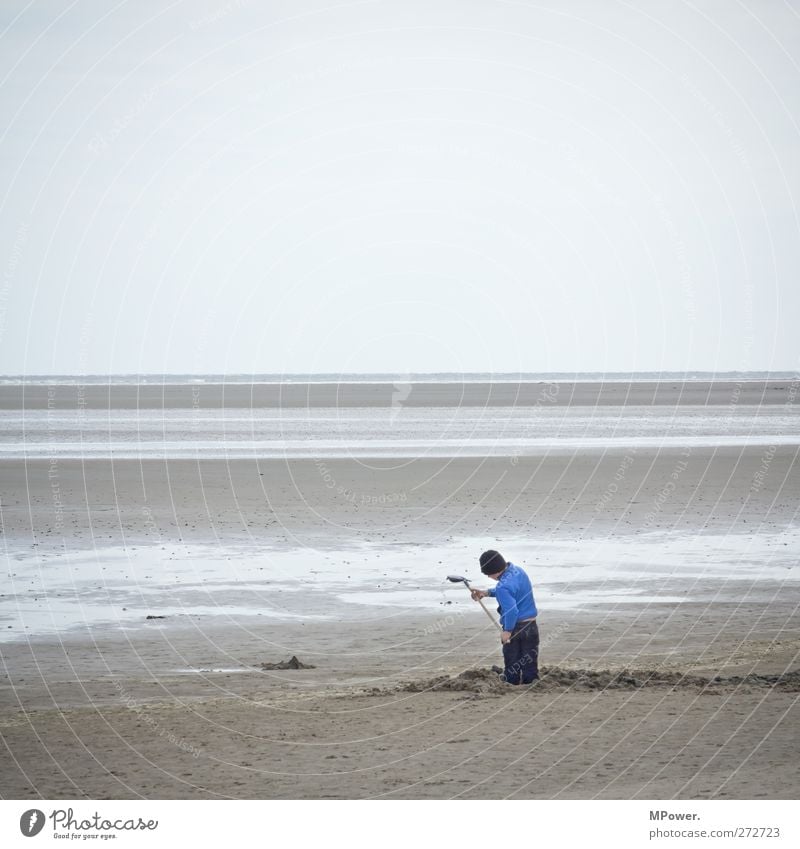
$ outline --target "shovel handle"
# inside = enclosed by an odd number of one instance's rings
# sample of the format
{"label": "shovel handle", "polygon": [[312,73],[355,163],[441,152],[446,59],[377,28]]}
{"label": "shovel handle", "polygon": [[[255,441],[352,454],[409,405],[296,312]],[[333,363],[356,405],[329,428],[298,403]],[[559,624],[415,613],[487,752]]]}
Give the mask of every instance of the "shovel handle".
{"label": "shovel handle", "polygon": [[[500,623],[495,620],[491,613],[485,605],[482,598],[479,598],[478,601],[484,611],[494,625],[502,632],[502,627]],[[467,589],[471,594],[472,589],[470,586],[468,581],[464,579],[464,584]]]}

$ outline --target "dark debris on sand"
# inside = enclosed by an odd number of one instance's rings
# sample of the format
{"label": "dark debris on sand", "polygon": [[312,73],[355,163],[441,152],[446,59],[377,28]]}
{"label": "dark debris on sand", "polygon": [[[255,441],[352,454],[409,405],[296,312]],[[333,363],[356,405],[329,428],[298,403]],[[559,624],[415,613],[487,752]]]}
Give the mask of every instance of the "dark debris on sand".
{"label": "dark debris on sand", "polygon": [[297,657],[293,655],[290,660],[277,663],[267,663],[263,662],[260,664],[260,668],[266,670],[308,669],[312,669],[317,668],[313,665],[305,664],[299,661]]}
{"label": "dark debris on sand", "polygon": [[676,690],[691,689],[701,693],[720,693],[743,687],[749,689],[775,689],[787,692],[800,692],[800,670],[769,676],[751,674],[746,676],[708,677],[655,670],[623,670],[619,671],[578,669],[565,669],[558,667],[542,667],[540,679],[529,685],[517,686],[506,683],[497,673],[487,670],[467,670],[456,676],[440,676],[431,679],[401,683],[391,688],[373,688],[369,693],[384,695],[401,692],[454,691],[483,696],[501,695],[526,691],[535,692],[550,692],[564,690],[583,692],[610,690],[631,690],[654,687]]}

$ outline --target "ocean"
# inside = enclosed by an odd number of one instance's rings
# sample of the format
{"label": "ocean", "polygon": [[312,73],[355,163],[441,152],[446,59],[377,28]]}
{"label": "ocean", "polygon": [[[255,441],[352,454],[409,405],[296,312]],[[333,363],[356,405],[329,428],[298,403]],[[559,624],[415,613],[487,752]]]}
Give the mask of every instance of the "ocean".
{"label": "ocean", "polygon": [[798,382],[793,375],[754,373],[723,378],[717,374],[666,374],[626,375],[483,375],[204,375],[177,375],[4,378],[0,390],[0,458],[169,459],[490,457],[635,448],[800,445],[800,417],[796,409]]}
{"label": "ocean", "polygon": [[721,446],[800,445],[800,414],[782,406],[689,407],[643,406],[480,408],[395,406],[387,408],[231,409],[145,409],[0,411],[0,457],[4,458],[233,459],[260,458],[374,458],[517,456],[610,449]]}

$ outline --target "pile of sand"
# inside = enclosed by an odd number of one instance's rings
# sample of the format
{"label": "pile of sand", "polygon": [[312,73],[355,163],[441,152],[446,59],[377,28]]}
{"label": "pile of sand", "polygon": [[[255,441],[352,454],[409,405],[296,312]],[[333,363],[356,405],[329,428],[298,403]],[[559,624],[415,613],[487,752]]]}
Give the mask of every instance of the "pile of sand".
{"label": "pile of sand", "polygon": [[578,669],[566,669],[558,667],[543,667],[540,671],[540,679],[524,687],[507,684],[497,673],[487,670],[467,670],[454,677],[442,676],[430,679],[401,683],[391,688],[372,688],[369,693],[383,695],[400,692],[457,691],[480,695],[499,695],[524,692],[549,692],[557,690],[568,690],[582,692],[605,690],[632,690],[646,687],[689,688],[705,693],[713,693],[743,688],[747,691],[754,689],[777,689],[787,692],[800,692],[800,670],[769,676],[752,674],[744,676],[707,677],[655,670],[622,670],[618,671]]}
{"label": "pile of sand", "polygon": [[259,664],[260,668],[266,670],[308,669],[312,669],[317,668],[313,665],[303,663],[299,661],[297,657],[293,655],[288,661],[276,662],[278,663],[263,662]]}

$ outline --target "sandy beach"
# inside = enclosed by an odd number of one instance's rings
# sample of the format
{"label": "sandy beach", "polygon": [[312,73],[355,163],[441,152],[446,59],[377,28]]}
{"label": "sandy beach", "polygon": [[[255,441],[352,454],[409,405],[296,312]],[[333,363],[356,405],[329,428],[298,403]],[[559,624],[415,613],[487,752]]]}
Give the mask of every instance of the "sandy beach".
{"label": "sandy beach", "polygon": [[[709,838],[722,848],[744,836],[800,845],[800,711],[800,2],[449,2],[267,3],[215,0],[195,3],[5,3],[2,29],[3,166],[0,238],[0,772],[0,844],[44,834],[70,840],[148,837],[151,845],[325,841],[458,844],[467,849],[503,838],[617,849]],[[405,827],[387,829],[381,800],[404,800]],[[412,801],[470,799],[463,811]],[[205,800],[260,800],[263,804],[209,806]],[[522,800],[517,819],[493,801]]]}
{"label": "sandy beach", "polygon": [[[0,729],[5,750],[0,797],[13,798],[795,798],[799,789],[796,771],[800,646],[797,509],[800,484],[796,445],[720,447],[619,448],[490,457],[219,459],[3,459],[2,524],[7,573],[0,605],[2,667]],[[492,545],[531,573],[540,607],[542,681],[526,692],[499,683],[489,671],[500,655],[497,632],[463,590],[443,581],[448,571],[464,573],[481,585],[476,556]],[[310,669],[262,669],[295,656]]]}

